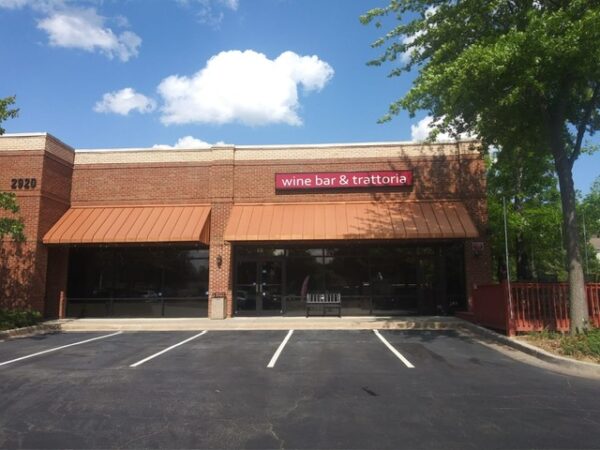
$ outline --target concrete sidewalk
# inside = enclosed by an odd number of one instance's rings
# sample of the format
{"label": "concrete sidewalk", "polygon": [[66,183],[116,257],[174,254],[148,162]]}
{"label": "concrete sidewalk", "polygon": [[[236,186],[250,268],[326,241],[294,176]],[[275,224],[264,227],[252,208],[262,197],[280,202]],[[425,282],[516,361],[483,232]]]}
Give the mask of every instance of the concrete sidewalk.
{"label": "concrete sidewalk", "polygon": [[46,322],[47,324],[58,325],[63,332],[110,331],[178,331],[209,330],[286,330],[290,329],[305,330],[395,329],[416,329],[423,330],[442,329],[440,330],[463,328],[467,322],[454,317],[374,317],[367,317],[262,317],[242,318],[238,317],[224,320],[212,320],[204,318],[134,318],[68,319]]}

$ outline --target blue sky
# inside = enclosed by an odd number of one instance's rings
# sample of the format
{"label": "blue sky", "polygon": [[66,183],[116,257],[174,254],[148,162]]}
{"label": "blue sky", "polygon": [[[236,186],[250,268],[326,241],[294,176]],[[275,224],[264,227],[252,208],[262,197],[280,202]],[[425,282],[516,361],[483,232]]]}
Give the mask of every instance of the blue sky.
{"label": "blue sky", "polygon": [[[0,0],[0,97],[16,94],[21,117],[4,123],[7,133],[47,131],[76,148],[183,146],[224,142],[238,145],[392,141],[408,141],[427,129],[423,114],[411,119],[405,112],[388,124],[375,123],[386,111],[388,104],[408,90],[412,77],[386,79],[388,67],[366,67],[366,62],[377,55],[370,45],[382,31],[360,25],[358,17],[369,9],[386,3],[380,0]],[[585,193],[600,170],[600,154],[582,157],[575,166],[575,186]]]}

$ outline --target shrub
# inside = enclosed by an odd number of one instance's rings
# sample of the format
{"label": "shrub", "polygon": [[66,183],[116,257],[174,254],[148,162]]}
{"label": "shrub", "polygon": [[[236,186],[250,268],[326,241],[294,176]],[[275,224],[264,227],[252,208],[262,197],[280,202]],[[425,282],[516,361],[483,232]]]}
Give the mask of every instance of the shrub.
{"label": "shrub", "polygon": [[42,320],[42,317],[40,313],[36,311],[26,310],[14,310],[0,309],[0,330],[10,329],[24,327],[33,325]]}
{"label": "shrub", "polygon": [[600,329],[596,328],[574,336],[564,336],[561,341],[561,348],[565,355],[585,355],[600,358]]}

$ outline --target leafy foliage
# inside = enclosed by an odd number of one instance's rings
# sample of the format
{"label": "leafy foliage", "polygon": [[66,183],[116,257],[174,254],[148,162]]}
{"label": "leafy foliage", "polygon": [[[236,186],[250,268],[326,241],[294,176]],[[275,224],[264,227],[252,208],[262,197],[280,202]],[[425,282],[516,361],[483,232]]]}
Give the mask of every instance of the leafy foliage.
{"label": "leafy foliage", "polygon": [[16,99],[15,96],[9,96],[11,97],[1,98],[0,99],[0,135],[4,134],[5,130],[1,125],[1,123],[5,121],[10,118],[15,118],[18,116],[19,110],[18,108],[10,108],[10,106],[14,104]]}
{"label": "leafy foliage", "polygon": [[572,357],[578,359],[588,359],[600,363],[600,328],[594,328],[572,336],[566,335],[553,331],[544,330],[543,332],[531,333],[526,336],[533,343],[556,353]]}
{"label": "leafy foliage", "polygon": [[600,329],[594,329],[573,337],[563,337],[561,340],[561,347],[565,355],[585,355],[592,356],[600,360]]}
{"label": "leafy foliage", "polygon": [[[581,202],[579,209],[580,213],[579,216],[583,218],[585,222],[585,235],[588,241],[581,244],[587,246],[586,270],[589,280],[595,282],[600,282],[600,261],[596,256],[596,249],[589,243],[589,239],[593,237],[600,237],[600,176],[598,176],[593,183],[589,193]],[[582,229],[583,227],[583,219],[582,221]],[[583,228],[582,235],[583,237]]]}
{"label": "leafy foliage", "polygon": [[[497,267],[505,265],[505,257],[503,198],[507,201],[507,212],[509,253],[511,262],[510,272],[513,278],[524,280],[538,279],[545,280],[557,279],[562,281],[566,278],[565,253],[562,244],[561,209],[556,177],[553,172],[550,158],[540,159],[530,152],[519,149],[505,150],[497,154],[494,161],[489,162],[487,179],[489,218],[489,228],[495,232],[490,235],[493,256]],[[515,157],[523,163],[521,167],[513,167]]]}
{"label": "leafy foliage", "polygon": [[40,313],[36,311],[26,310],[22,311],[18,310],[14,310],[0,309],[0,330],[4,330],[25,327],[34,325],[42,320],[42,317]]}
{"label": "leafy foliage", "polygon": [[388,120],[404,108],[414,115],[417,110],[430,110],[442,131],[459,133],[467,131],[481,137],[485,146],[514,147],[519,145],[546,153],[549,146],[548,127],[553,116],[560,111],[564,120],[557,123],[568,142],[569,158],[574,157],[580,131],[595,131],[600,125],[600,118],[598,114],[600,69],[600,10],[599,2],[579,0],[564,2],[538,0],[512,1],[392,0],[387,7],[372,10],[360,18],[363,23],[375,22],[378,27],[383,26],[383,19],[394,16],[401,21],[372,45],[377,48],[387,46],[379,57],[369,63],[376,66],[390,61],[394,66],[389,75],[393,77],[417,68],[419,72],[411,88],[405,96],[392,103],[384,120]]}
{"label": "leafy foliage", "polygon": [[[21,219],[12,217],[6,217],[0,216],[0,239],[4,238],[7,234],[17,241],[23,241],[25,238],[23,231],[24,231],[24,224]],[[16,197],[14,193],[10,193],[0,192],[0,210],[5,210],[10,213],[15,214],[19,212],[19,208],[16,201]]]}
{"label": "leafy foliage", "polygon": [[[6,235],[10,235],[14,239],[22,242],[25,238],[23,233],[24,225],[22,221],[18,218],[10,217],[10,213],[16,214],[20,211],[16,201],[16,196],[12,193],[0,192],[0,211],[8,211],[0,216],[0,240]],[[15,96],[0,99],[0,124],[8,118],[15,118],[18,114],[19,110],[15,108],[8,108],[15,103]],[[5,129],[0,126],[0,135],[4,134]]]}
{"label": "leafy foliage", "polygon": [[589,193],[582,201],[582,208],[585,212],[587,231],[588,235],[593,235],[600,236],[600,176],[598,176],[593,183]]}

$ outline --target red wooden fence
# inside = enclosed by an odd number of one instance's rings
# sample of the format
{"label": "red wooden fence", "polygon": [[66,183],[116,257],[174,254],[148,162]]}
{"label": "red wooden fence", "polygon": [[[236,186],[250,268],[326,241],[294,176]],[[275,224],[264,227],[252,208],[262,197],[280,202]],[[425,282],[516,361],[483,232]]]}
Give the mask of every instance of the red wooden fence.
{"label": "red wooden fence", "polygon": [[[478,286],[474,291],[473,298],[473,313],[475,321],[484,326],[504,331],[509,335],[513,335],[518,332],[550,330],[563,331],[569,331],[568,283],[511,283],[512,303],[509,308],[508,284],[504,282],[500,284]],[[600,283],[587,283],[586,291],[590,321],[595,327],[600,327]]]}

